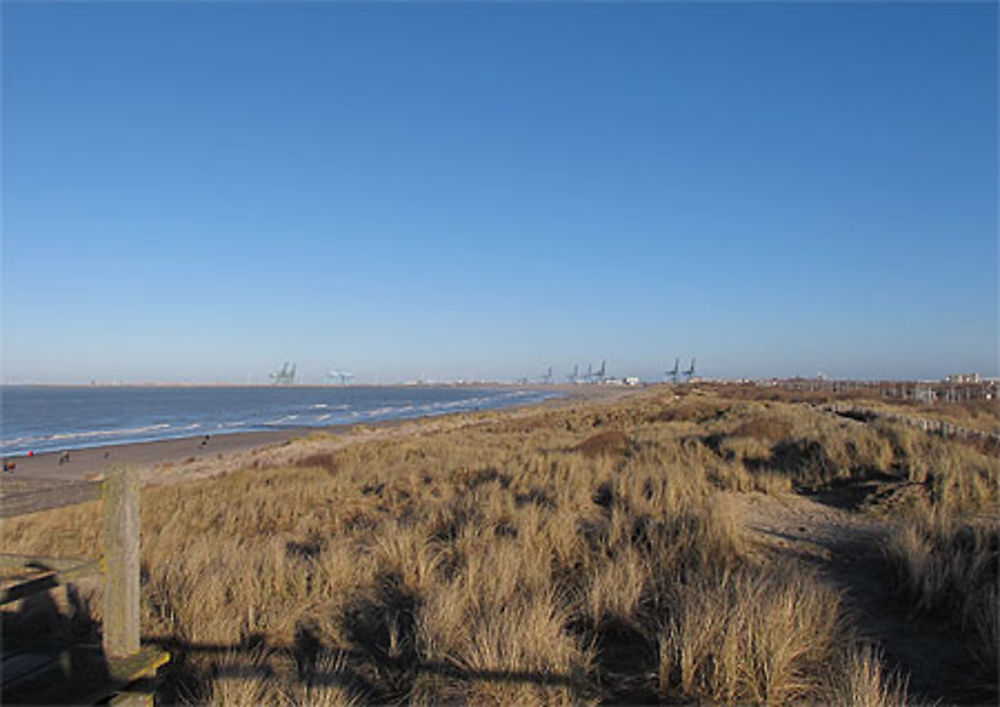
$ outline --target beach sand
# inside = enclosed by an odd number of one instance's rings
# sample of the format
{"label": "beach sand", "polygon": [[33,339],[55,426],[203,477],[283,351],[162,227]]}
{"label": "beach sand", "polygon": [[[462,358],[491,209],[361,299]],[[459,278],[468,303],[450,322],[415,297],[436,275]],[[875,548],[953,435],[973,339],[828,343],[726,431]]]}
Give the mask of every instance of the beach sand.
{"label": "beach sand", "polygon": [[173,464],[217,458],[219,454],[226,455],[255,448],[284,443],[291,439],[315,431],[299,429],[282,429],[284,430],[240,433],[210,436],[206,444],[204,436],[111,445],[69,450],[69,462],[60,463],[63,452],[49,452],[28,456],[10,457],[16,464],[14,474],[3,474],[7,477],[39,479],[82,480],[90,479],[102,473],[108,466],[119,463],[145,467],[166,464]]}

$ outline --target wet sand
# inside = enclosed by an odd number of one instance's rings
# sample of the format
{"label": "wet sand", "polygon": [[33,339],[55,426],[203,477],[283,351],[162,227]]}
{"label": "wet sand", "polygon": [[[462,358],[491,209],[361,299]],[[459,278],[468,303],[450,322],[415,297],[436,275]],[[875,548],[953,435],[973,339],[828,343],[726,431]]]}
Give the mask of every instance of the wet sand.
{"label": "wet sand", "polygon": [[104,472],[111,464],[124,464],[147,467],[159,464],[175,464],[208,459],[265,446],[285,443],[293,438],[303,436],[316,431],[312,429],[284,429],[277,431],[248,432],[210,436],[206,443],[205,436],[103,446],[68,450],[69,461],[60,462],[63,452],[49,452],[28,456],[8,457],[17,465],[13,474],[7,473],[4,477],[39,479],[82,480],[94,478]]}

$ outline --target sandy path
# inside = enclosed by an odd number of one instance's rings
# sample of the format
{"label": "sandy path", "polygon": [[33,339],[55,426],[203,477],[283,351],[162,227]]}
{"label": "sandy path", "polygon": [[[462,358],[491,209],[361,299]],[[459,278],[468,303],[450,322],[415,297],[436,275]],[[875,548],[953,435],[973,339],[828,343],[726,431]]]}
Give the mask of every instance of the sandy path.
{"label": "sandy path", "polygon": [[808,497],[792,494],[733,493],[731,497],[754,548],[765,559],[793,558],[817,570],[820,577],[842,590],[846,609],[864,638],[879,645],[883,651],[887,666],[909,676],[911,697],[953,703],[980,703],[989,694],[975,676],[980,672],[976,662],[953,627],[941,620],[913,615],[904,601],[892,591],[883,549],[891,530],[890,524],[862,514],[829,506]]}

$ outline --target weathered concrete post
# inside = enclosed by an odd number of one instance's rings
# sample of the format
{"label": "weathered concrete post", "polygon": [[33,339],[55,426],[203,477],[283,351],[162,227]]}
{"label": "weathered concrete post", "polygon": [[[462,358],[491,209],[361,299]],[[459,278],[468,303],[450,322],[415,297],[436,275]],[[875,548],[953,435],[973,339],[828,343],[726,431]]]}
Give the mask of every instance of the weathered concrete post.
{"label": "weathered concrete post", "polygon": [[140,484],[136,472],[128,467],[116,466],[107,471],[104,483],[104,537],[105,579],[103,637],[104,654],[110,658],[120,658],[136,654],[140,648]]}

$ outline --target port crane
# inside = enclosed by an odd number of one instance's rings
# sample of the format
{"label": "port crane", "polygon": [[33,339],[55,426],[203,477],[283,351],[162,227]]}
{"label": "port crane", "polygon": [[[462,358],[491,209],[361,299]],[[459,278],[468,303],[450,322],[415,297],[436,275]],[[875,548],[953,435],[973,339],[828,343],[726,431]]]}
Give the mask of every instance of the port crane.
{"label": "port crane", "polygon": [[695,376],[695,358],[692,358],[689,369],[685,370],[683,373],[689,383]]}
{"label": "port crane", "polygon": [[606,360],[602,360],[601,367],[596,371],[592,371],[592,367],[588,364],[588,372],[585,377],[586,380],[593,383],[599,383],[604,381],[606,376]]}
{"label": "port crane", "polygon": [[331,370],[327,374],[327,378],[334,380],[339,380],[340,385],[345,385],[355,377],[354,374],[344,371]]}
{"label": "port crane", "polygon": [[275,385],[292,385],[294,382],[296,371],[296,364],[293,362],[286,361],[280,370],[269,374],[270,379],[271,378]]}
{"label": "port crane", "polygon": [[569,382],[574,384],[578,382],[579,378],[579,364],[573,366],[573,370],[567,375],[567,379]]}
{"label": "port crane", "polygon": [[678,384],[680,380],[679,358],[675,358],[675,363],[674,367],[665,374],[674,384]]}
{"label": "port crane", "polygon": [[540,380],[544,384],[552,384],[552,368],[553,367],[549,366],[546,373],[542,375]]}

